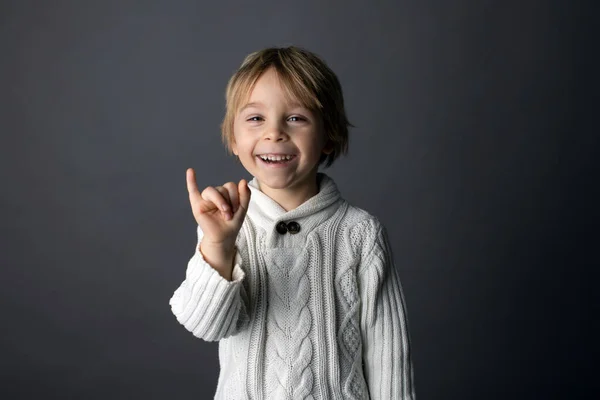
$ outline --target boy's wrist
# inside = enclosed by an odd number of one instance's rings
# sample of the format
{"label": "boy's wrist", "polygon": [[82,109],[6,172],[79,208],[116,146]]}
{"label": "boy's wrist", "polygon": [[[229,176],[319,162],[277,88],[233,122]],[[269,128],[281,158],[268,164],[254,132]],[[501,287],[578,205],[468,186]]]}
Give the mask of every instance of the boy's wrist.
{"label": "boy's wrist", "polygon": [[227,241],[215,242],[210,240],[206,238],[202,238],[200,245],[203,248],[210,249],[210,251],[225,253],[233,252],[235,248],[235,241]]}
{"label": "boy's wrist", "polygon": [[235,244],[213,243],[202,241],[199,247],[199,250],[207,263],[212,267],[219,272],[222,277],[230,281],[233,269],[233,264],[235,252]]}

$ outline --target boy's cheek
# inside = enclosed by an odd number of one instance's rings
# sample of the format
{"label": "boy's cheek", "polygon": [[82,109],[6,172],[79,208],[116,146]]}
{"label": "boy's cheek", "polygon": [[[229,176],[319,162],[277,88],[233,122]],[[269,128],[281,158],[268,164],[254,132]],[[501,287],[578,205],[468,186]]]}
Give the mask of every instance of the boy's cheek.
{"label": "boy's cheek", "polygon": [[239,152],[236,137],[235,139],[235,135],[232,135],[230,144],[233,154],[239,156]]}

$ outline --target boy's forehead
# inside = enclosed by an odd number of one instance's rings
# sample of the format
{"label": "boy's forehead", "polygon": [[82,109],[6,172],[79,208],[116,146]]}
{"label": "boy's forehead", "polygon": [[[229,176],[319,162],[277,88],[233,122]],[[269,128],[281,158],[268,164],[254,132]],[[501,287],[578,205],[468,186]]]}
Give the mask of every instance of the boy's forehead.
{"label": "boy's forehead", "polygon": [[291,90],[283,90],[284,97],[276,96],[275,101],[268,91],[255,91],[253,87],[244,95],[240,96],[238,109],[240,112],[247,108],[255,107],[260,108],[264,108],[276,101],[283,104],[288,108],[310,108],[307,104],[303,104],[301,100],[295,96]]}
{"label": "boy's forehead", "polygon": [[267,97],[283,95],[285,102],[290,103],[299,103],[299,102],[294,93],[294,88],[287,84],[277,74],[273,73],[269,74],[265,73],[249,88],[247,97],[249,102],[258,100],[262,97]]}
{"label": "boy's forehead", "polygon": [[[272,96],[276,96],[278,100],[282,100],[286,107],[291,108],[306,108],[311,110],[317,106],[315,100],[306,94],[304,88],[297,87],[286,79],[282,77],[280,73],[272,68],[271,68],[258,76],[254,82],[238,87],[237,108],[238,112],[253,106],[258,107],[264,107],[272,101]],[[279,91],[284,95],[279,97]]]}

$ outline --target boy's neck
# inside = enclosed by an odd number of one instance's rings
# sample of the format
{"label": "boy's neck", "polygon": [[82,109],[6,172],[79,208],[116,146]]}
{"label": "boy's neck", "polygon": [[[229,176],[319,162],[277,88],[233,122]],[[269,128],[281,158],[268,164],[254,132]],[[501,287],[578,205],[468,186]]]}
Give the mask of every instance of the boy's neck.
{"label": "boy's neck", "polygon": [[308,179],[307,184],[298,187],[282,189],[272,189],[265,185],[258,183],[259,189],[282,207],[286,211],[293,210],[314,196],[319,192],[319,186],[316,174],[315,174],[312,179]]}

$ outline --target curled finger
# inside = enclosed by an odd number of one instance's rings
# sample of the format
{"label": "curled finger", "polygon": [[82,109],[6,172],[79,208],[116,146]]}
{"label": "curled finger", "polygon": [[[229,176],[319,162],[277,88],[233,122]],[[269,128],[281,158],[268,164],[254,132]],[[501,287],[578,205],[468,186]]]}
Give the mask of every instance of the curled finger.
{"label": "curled finger", "polygon": [[239,199],[238,186],[233,182],[227,182],[227,183],[223,185],[224,190],[226,190],[228,194],[229,200],[229,202],[232,208],[233,213],[236,213],[239,207]]}
{"label": "curled finger", "polygon": [[214,187],[210,186],[205,188],[202,194],[202,200],[209,201],[215,204],[225,217],[230,211],[229,199],[224,197],[221,191]]}

